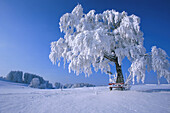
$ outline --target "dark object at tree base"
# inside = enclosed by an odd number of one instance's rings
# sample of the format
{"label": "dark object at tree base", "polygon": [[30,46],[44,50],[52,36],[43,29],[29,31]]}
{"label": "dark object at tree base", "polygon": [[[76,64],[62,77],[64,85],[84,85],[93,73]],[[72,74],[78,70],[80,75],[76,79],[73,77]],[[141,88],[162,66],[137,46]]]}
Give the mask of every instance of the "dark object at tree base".
{"label": "dark object at tree base", "polygon": [[111,92],[113,88],[116,90],[121,90],[121,91],[125,90],[124,83],[109,83],[110,87],[109,88]]}
{"label": "dark object at tree base", "polygon": [[[114,88],[115,90],[119,90],[122,91],[126,89],[123,87],[119,87],[121,88]],[[112,91],[113,87],[109,87],[110,91]]]}

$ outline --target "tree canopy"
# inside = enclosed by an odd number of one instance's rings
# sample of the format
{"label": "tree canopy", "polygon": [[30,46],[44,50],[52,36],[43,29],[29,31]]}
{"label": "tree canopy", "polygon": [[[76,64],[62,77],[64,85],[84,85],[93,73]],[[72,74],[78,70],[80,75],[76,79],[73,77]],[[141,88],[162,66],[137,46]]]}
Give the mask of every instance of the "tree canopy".
{"label": "tree canopy", "polygon": [[134,83],[136,76],[139,83],[140,79],[144,83],[145,76],[145,72],[146,68],[149,70],[154,70],[157,74],[158,79],[164,76],[167,80],[169,84],[170,80],[170,73],[169,69],[170,65],[168,58],[169,58],[165,51],[155,46],[153,46],[150,53],[146,53],[146,50],[143,45],[144,40],[142,31],[140,29],[140,18],[134,15],[129,15],[124,11],[120,13],[114,10],[107,10],[102,13],[95,14],[95,10],[90,10],[87,14],[83,13],[83,9],[81,5],[77,5],[71,13],[67,13],[63,15],[60,19],[60,29],[64,34],[64,38],[61,38],[57,41],[51,43],[51,52],[49,57],[54,65],[58,60],[60,66],[60,63],[61,58],[65,59],[64,60],[64,66],[66,62],[69,63],[68,70],[69,68],[69,72],[74,71],[78,75],[83,72],[84,72],[86,76],[92,74],[92,66],[96,72],[100,69],[101,71],[106,73],[110,70],[110,66],[114,64],[117,59],[120,66],[123,60],[126,56],[132,64],[129,69],[130,75],[133,79]]}

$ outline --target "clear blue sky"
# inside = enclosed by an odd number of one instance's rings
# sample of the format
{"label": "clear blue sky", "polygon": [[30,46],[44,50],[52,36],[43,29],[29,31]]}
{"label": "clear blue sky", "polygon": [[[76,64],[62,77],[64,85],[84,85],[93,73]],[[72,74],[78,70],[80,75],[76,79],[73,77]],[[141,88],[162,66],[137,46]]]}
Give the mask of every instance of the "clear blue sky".
{"label": "clear blue sky", "polygon": [[[0,0],[0,76],[4,76],[8,74],[12,70],[20,70],[24,72],[28,72],[32,73],[37,74],[52,82],[57,81],[63,83],[74,83],[85,82],[94,84],[99,85],[104,85],[108,84],[108,77],[106,74],[96,73],[95,72],[89,77],[85,78],[84,74],[77,76],[73,73],[68,73],[68,68],[63,69],[63,65],[60,67],[54,65],[53,66],[48,57],[50,52],[50,42],[58,40],[58,38],[63,36],[63,33],[60,33],[59,26],[59,20],[62,15],[68,12],[71,12],[72,10],[78,3],[82,5],[85,13],[92,9],[96,10],[97,13],[100,13],[108,9],[114,9],[120,12],[125,11],[130,15],[135,14],[141,18],[141,28],[144,33],[144,45],[149,53],[151,47],[155,45],[165,50],[170,57],[170,28],[169,30],[170,22],[170,0],[78,0],[14,0]],[[151,72],[152,73],[147,73],[146,83],[157,83],[155,73]],[[123,73],[129,72],[128,71],[130,64],[127,60],[124,60],[123,65]],[[166,83],[164,79],[162,79],[162,83]]]}

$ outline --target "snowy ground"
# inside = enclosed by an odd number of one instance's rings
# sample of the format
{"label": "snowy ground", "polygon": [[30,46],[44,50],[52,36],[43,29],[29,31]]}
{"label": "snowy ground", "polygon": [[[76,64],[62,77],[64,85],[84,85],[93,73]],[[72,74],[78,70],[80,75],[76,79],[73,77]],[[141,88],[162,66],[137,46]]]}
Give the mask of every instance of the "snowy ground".
{"label": "snowy ground", "polygon": [[25,85],[17,83],[6,82],[0,80],[0,113],[170,113],[170,85],[165,84],[160,86],[156,85],[136,85],[132,87],[130,91],[109,91],[107,87],[84,88],[70,89],[65,89],[62,91],[59,89],[37,89],[29,88]]}

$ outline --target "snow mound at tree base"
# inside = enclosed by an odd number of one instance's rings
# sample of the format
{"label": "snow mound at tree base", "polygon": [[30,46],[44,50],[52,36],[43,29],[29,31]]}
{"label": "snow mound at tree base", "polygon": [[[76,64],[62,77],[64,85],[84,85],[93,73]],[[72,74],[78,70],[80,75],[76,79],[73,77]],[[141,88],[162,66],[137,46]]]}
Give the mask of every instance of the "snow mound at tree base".
{"label": "snow mound at tree base", "polygon": [[132,86],[130,90],[126,91],[109,91],[108,86],[102,87],[87,87],[72,89],[62,89],[64,90],[56,89],[36,89],[27,87],[22,84],[3,81],[0,80],[0,113],[57,113],[115,113],[170,113],[170,84],[157,85],[153,84],[141,85],[136,85]]}

